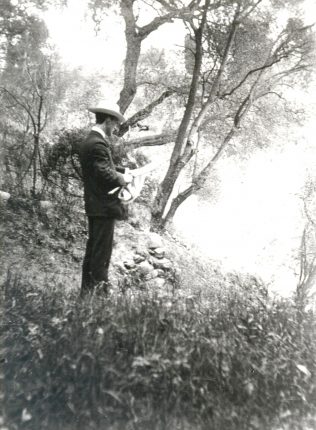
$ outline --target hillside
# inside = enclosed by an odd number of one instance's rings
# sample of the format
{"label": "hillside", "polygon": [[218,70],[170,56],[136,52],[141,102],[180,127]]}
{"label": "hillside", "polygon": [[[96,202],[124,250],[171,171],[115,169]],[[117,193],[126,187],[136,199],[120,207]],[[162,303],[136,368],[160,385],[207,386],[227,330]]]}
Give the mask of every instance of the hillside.
{"label": "hillside", "polygon": [[[0,252],[2,264],[0,270],[0,280],[5,280],[8,269],[13,273],[23,274],[26,279],[36,282],[59,285],[63,288],[79,289],[81,278],[81,266],[85,250],[87,235],[87,227],[86,218],[82,209],[72,209],[68,207],[61,207],[56,204],[47,208],[41,208],[39,202],[33,202],[29,199],[16,198],[9,200],[8,204],[1,207],[1,220],[0,234],[2,244]],[[173,279],[180,283],[181,278],[181,288],[187,292],[202,287],[220,283],[221,279],[217,265],[213,264],[201,255],[192,255],[191,249],[169,234],[162,236],[149,231],[148,213],[144,206],[135,204],[130,211],[130,217],[128,222],[117,222],[115,235],[110,277],[114,288],[124,284],[128,285],[130,278],[136,278],[140,276],[150,287],[161,289]]]}
{"label": "hillside", "polygon": [[144,221],[140,230],[138,219],[145,219],[144,208],[136,206],[129,222],[120,222],[117,226],[111,276],[113,287],[108,298],[95,296],[90,300],[79,300],[80,273],[86,235],[86,225],[82,210],[57,206],[44,208],[30,200],[15,198],[1,208],[1,349],[2,409],[0,413],[0,429],[55,430],[123,430],[127,429],[180,430],[272,430],[287,429],[312,430],[316,423],[316,338],[315,315],[292,300],[270,298],[265,287],[254,278],[242,279],[236,275],[222,274],[219,269],[170,236],[150,233]]}

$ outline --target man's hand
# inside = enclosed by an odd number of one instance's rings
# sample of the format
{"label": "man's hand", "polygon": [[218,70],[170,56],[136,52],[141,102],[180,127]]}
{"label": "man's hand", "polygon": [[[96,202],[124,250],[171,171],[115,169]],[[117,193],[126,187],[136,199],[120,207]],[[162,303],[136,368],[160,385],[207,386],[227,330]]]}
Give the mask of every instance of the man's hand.
{"label": "man's hand", "polygon": [[123,174],[122,174],[124,181],[125,179],[126,184],[128,184],[132,182],[133,178],[134,177],[130,174],[132,173],[127,172]]}

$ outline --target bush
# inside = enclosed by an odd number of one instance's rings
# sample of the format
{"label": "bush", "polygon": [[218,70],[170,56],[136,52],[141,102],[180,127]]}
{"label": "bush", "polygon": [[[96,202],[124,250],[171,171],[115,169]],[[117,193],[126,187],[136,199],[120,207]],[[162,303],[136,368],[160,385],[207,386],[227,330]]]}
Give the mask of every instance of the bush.
{"label": "bush", "polygon": [[114,293],[108,298],[94,297],[90,300],[80,301],[72,290],[40,289],[26,283],[20,278],[9,276],[1,292],[3,321],[1,327],[5,398],[4,405],[6,424],[10,429],[77,429],[145,429],[201,429],[228,430],[289,428],[300,429],[309,421],[311,426],[316,423],[316,393],[315,378],[316,366],[315,319],[311,312],[298,316],[296,305],[289,300],[273,301],[251,289],[240,286],[230,293],[202,300],[198,294],[191,296],[169,295],[162,298],[149,291],[131,288],[124,293]]}

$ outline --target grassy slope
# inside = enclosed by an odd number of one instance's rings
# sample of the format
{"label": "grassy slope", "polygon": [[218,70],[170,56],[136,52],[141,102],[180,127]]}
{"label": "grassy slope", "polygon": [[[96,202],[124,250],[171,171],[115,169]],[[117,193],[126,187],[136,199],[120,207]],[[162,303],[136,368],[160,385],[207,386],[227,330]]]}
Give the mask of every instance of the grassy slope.
{"label": "grassy slope", "polygon": [[[68,212],[46,216],[29,207],[22,208],[18,205],[9,210],[2,208],[1,243],[1,272],[2,342],[1,357],[4,379],[4,405],[3,418],[8,429],[75,429],[163,429],[228,429],[311,429],[315,427],[316,385],[316,340],[314,315],[306,313],[289,300],[276,301],[268,298],[264,288],[231,279],[230,283],[198,259],[193,259],[188,250],[173,242],[165,242],[169,254],[182,271],[183,280],[172,293],[161,296],[137,283],[125,293],[115,290],[107,300],[96,297],[90,302],[78,300],[78,292],[85,225],[83,219]],[[114,257],[114,263],[144,244],[147,234],[126,224],[119,224],[117,232],[117,245]],[[7,268],[11,266],[11,277],[7,277]]]}

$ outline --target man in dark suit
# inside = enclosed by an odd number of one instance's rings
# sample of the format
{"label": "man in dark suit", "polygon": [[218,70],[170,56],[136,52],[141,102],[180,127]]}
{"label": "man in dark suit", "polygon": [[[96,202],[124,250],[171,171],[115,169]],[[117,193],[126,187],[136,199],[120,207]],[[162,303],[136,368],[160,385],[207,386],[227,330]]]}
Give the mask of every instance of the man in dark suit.
{"label": "man in dark suit", "polygon": [[131,175],[125,172],[123,168],[115,167],[112,159],[111,146],[111,137],[114,130],[119,124],[125,121],[117,106],[100,105],[96,107],[89,108],[89,111],[96,114],[96,124],[91,130],[88,136],[79,149],[79,154],[82,171],[84,190],[85,210],[88,217],[88,239],[82,269],[81,298],[96,291],[107,294],[109,284],[108,273],[112,251],[115,219],[124,219],[126,209],[118,198],[117,193],[109,194],[109,192],[118,187],[126,186],[132,179]]}

